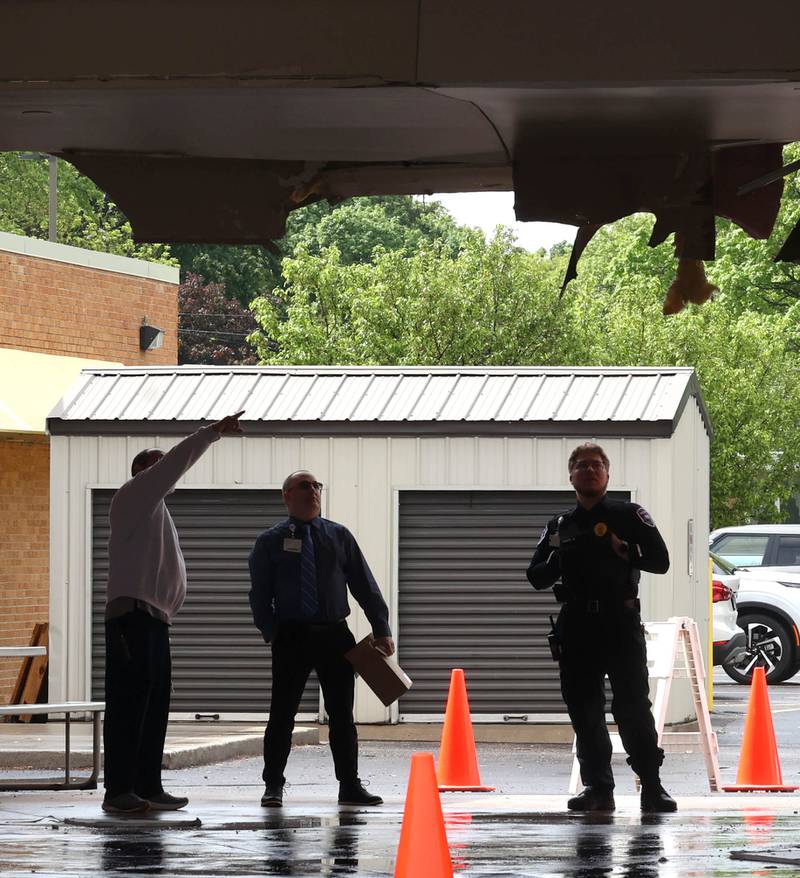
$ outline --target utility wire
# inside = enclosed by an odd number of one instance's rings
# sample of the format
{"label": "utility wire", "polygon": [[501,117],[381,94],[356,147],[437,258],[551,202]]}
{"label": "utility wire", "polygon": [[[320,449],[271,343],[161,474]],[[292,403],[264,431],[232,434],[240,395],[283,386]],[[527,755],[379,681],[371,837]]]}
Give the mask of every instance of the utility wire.
{"label": "utility wire", "polygon": [[177,329],[179,334],[203,334],[217,336],[228,336],[236,338],[243,338],[250,335],[250,332],[242,332],[220,331],[209,330],[189,329]]}

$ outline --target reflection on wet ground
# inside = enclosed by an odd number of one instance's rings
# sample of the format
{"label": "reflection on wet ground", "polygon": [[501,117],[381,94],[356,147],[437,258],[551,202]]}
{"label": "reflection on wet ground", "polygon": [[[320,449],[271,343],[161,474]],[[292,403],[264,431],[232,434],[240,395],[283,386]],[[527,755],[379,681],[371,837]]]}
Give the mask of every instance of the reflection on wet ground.
{"label": "reflection on wet ground", "polygon": [[[308,802],[277,813],[261,814],[251,809],[238,816],[235,811],[205,808],[199,829],[188,814],[183,829],[165,824],[109,821],[87,811],[82,825],[67,824],[59,817],[33,819],[33,814],[0,812],[0,872],[5,876],[39,875],[188,876],[392,876],[402,810],[400,801],[380,810],[359,811]],[[539,811],[514,808],[493,810],[471,810],[468,801],[446,810],[445,819],[455,874],[460,877],[507,878],[514,875],[574,878],[672,878],[676,876],[796,875],[791,856],[797,854],[797,815],[790,810],[745,812],[681,811],[676,815],[645,817],[631,807],[610,815],[572,815],[557,810],[562,800],[553,797],[553,810],[542,810],[539,797]],[[744,851],[746,856],[762,854],[773,859],[762,864],[730,856],[733,851]]]}

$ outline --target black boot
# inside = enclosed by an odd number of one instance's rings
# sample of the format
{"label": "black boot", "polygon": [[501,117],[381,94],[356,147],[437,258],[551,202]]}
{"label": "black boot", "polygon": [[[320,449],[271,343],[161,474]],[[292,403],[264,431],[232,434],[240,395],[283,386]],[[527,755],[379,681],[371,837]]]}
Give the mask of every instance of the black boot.
{"label": "black boot", "polygon": [[615,802],[612,790],[587,787],[579,794],[569,799],[567,804],[568,810],[573,811],[590,812],[613,812],[615,809]]}
{"label": "black boot", "polygon": [[265,791],[261,798],[261,807],[281,807],[283,803],[283,799],[284,783],[279,781],[275,782],[268,781],[265,785]]}
{"label": "black boot", "polygon": [[659,781],[642,784],[640,800],[642,813],[668,813],[677,811],[677,804],[673,798],[669,795]]}
{"label": "black boot", "polygon": [[338,800],[339,804],[373,806],[383,804],[383,800],[379,795],[370,794],[365,788],[359,777],[347,782],[341,782],[339,792]]}

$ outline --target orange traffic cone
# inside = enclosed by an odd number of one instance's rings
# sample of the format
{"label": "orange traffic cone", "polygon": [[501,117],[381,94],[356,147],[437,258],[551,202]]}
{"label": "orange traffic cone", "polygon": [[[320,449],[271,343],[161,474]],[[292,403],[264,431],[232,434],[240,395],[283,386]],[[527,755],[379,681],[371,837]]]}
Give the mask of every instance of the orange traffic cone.
{"label": "orange traffic cone", "polygon": [[441,740],[437,777],[440,791],[491,791],[496,788],[481,784],[464,674],[463,669],[452,669],[451,679]]}
{"label": "orange traffic cone", "polygon": [[452,878],[453,872],[437,784],[433,755],[429,753],[412,753],[411,767],[395,870],[395,878]]}
{"label": "orange traffic cone", "polygon": [[736,785],[726,785],[721,788],[725,791],[753,791],[758,790],[778,792],[787,792],[798,790],[797,786],[783,785],[782,775],[774,730],[764,667],[758,667],[754,670],[737,776]]}

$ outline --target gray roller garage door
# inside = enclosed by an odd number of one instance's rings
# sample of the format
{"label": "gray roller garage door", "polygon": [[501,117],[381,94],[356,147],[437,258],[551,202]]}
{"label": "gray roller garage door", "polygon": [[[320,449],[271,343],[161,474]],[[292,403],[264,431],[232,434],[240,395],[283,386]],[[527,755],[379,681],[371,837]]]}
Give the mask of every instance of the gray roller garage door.
{"label": "gray roller garage door", "polygon": [[400,702],[401,719],[443,714],[452,667],[465,669],[471,712],[503,721],[565,712],[559,689],[557,666],[551,659],[546,640],[550,616],[559,610],[551,591],[535,592],[524,575],[544,524],[556,512],[574,507],[573,492],[471,491],[405,491],[400,493],[399,544],[399,646],[401,663],[415,684]]}
{"label": "gray roller garage door", "polygon": [[[177,528],[186,563],[189,584],[186,602],[172,626],[173,684],[172,713],[195,714],[263,713],[268,710],[271,680],[269,650],[253,625],[248,599],[249,579],[247,559],[257,534],[286,516],[279,490],[176,490],[166,501]],[[113,491],[97,490],[93,492],[92,623],[92,696],[103,699],[104,680],[103,616],[108,567],[108,509]],[[306,718],[317,718],[319,709],[318,683],[312,674],[299,709]]]}

